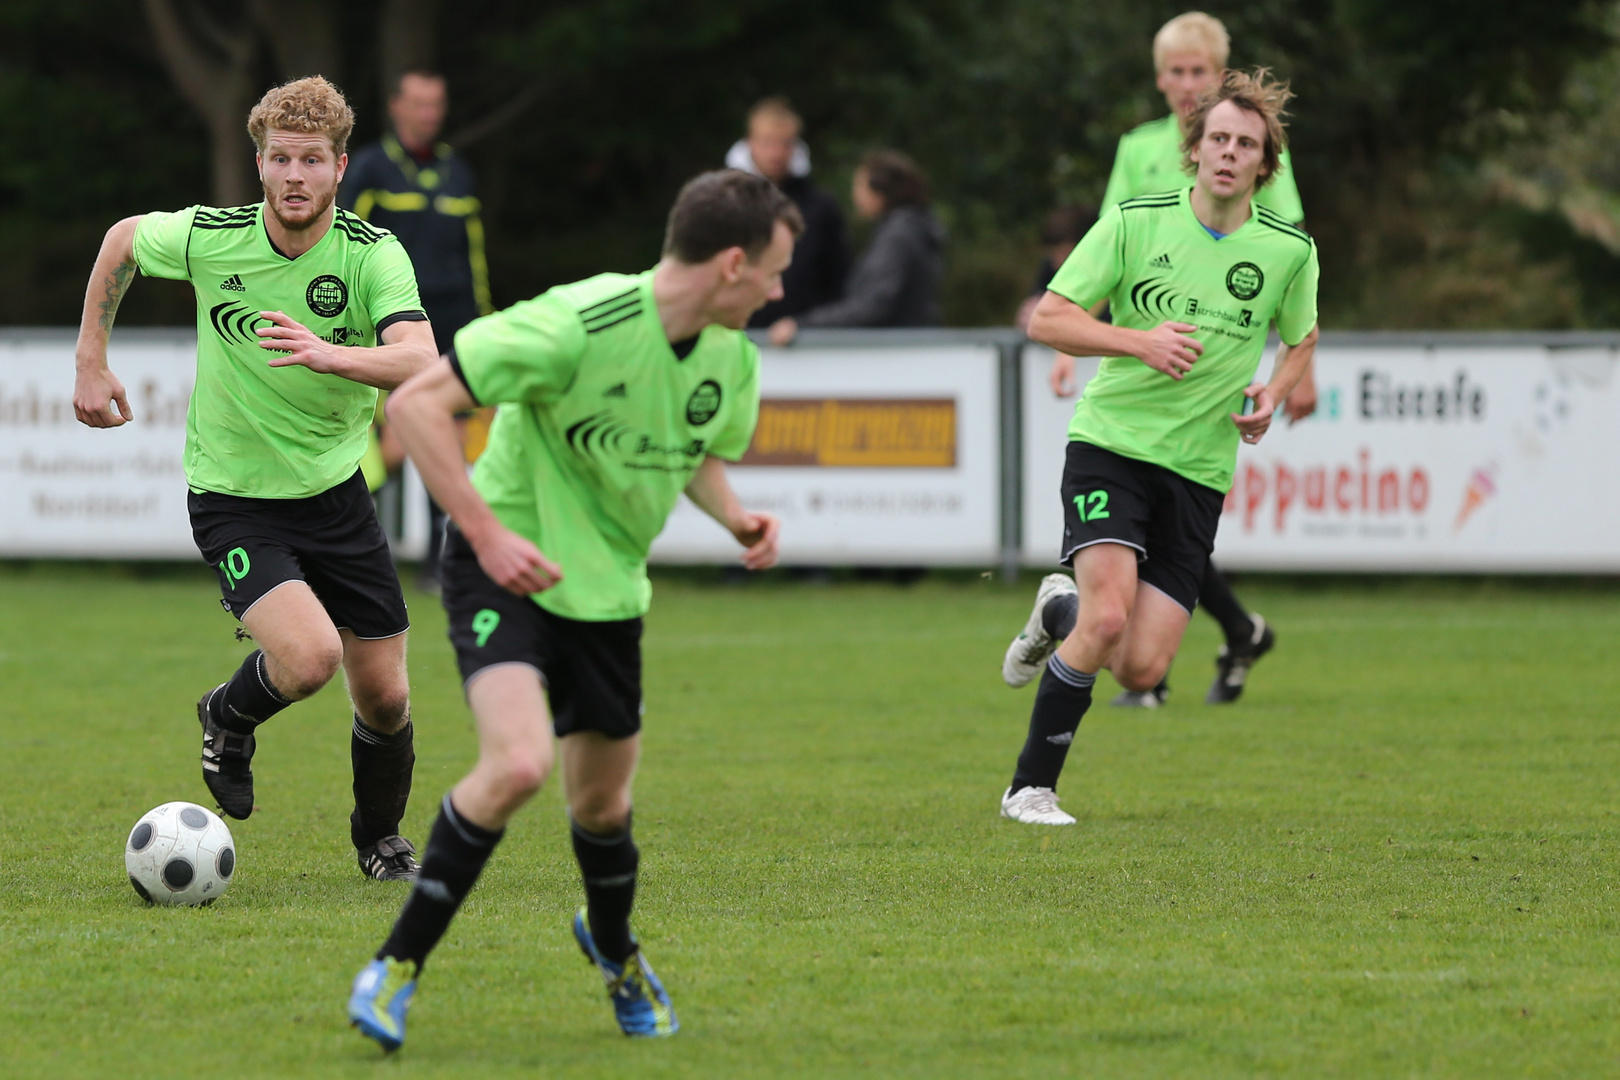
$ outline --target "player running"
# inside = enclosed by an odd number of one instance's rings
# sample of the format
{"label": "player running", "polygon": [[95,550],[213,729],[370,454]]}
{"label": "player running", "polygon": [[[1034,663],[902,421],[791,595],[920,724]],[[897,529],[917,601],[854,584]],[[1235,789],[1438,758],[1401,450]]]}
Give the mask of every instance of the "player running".
{"label": "player running", "polygon": [[[603,976],[619,1024],[627,1035],[669,1036],[678,1026],[667,995],[629,929],[639,856],[631,834],[631,783],[639,753],[642,705],[640,638],[651,591],[646,572],[647,551],[683,491],[745,546],[743,565],[762,570],[777,560],[778,519],[740,508],[722,464],[739,459],[751,440],[758,413],[758,351],[740,331],[756,309],[782,296],[781,278],[803,224],[796,206],[766,179],[734,170],[706,173],[685,185],[670,213],[662,262],[641,275],[603,274],[475,321],[456,335],[453,352],[391,396],[387,412],[431,491],[453,520],[444,560],[442,601],[481,747],[478,763],[444,798],[424,855],[421,874],[386,942],[356,979],[348,1006],[351,1021],[387,1049],[400,1047],[418,974],[518,810],[552,772],[554,731],[586,903],[573,918],[573,935]],[[459,410],[499,403],[486,451],[468,480],[452,418]]]}
{"label": "player running", "polygon": [[[1079,595],[1060,590],[1061,574],[1044,581],[1025,634],[1050,656],[1037,691],[1026,743],[1002,803],[1002,816],[1033,824],[1068,825],[1076,820],[1057,805],[1056,781],[1103,666],[1128,690],[1147,691],[1162,679],[1177,651],[1208,563],[1239,440],[1256,444],[1309,363],[1316,343],[1317,252],[1310,236],[1252,200],[1256,190],[1276,175],[1284,140],[1281,112],[1291,94],[1260,70],[1251,75],[1232,71],[1198,102],[1182,145],[1193,186],[1125,201],[1107,211],[1061,268],[1030,319],[1029,335],[1064,354],[1105,357],[1074,413],[1062,483],[1065,519],[1061,561],[1072,566]],[[1253,381],[1273,320],[1285,345],[1269,384]],[[1087,312],[1106,297],[1115,316],[1111,326]],[[1052,651],[1065,616],[1074,624]]]}
{"label": "player running", "polygon": [[[1156,84],[1171,111],[1161,119],[1140,125],[1120,138],[1102,205],[1104,211],[1124,200],[1174,188],[1182,184],[1182,145],[1188,121],[1201,95],[1219,85],[1230,51],[1229,35],[1219,20],[1202,12],[1188,12],[1170,19],[1153,38]],[[1250,668],[1275,645],[1275,633],[1260,615],[1245,610],[1222,573],[1210,562],[1199,590],[1198,604],[1220,624],[1226,639],[1216,658],[1217,673],[1205,697],[1208,704],[1234,703],[1242,694]],[[1254,201],[1301,228],[1304,214],[1287,149],[1280,153],[1276,175],[1254,194]],[[1009,646],[1003,668],[1004,679],[1015,688],[1025,685],[1035,676],[1053,642],[1031,647],[1032,639],[1020,636]],[[1310,366],[1283,408],[1295,423],[1315,410],[1316,392]],[[1164,703],[1169,689],[1165,679],[1143,692],[1123,691],[1111,703],[1122,706],[1155,707]],[[1055,392],[1064,397],[1074,393],[1074,358],[1060,354],[1054,357],[1051,381]],[[1073,583],[1061,575],[1052,589],[1073,595]],[[1066,636],[1068,624],[1059,627],[1058,637]]]}
{"label": "player running", "polygon": [[411,879],[415,873],[414,848],[398,834],[410,789],[414,757],[406,667],[407,607],[360,468],[379,387],[390,390],[434,360],[433,335],[420,304],[411,263],[394,236],[333,207],[354,115],[336,87],[312,76],[267,91],[247,118],[265,198],[262,203],[227,209],[200,206],[124,219],[108,230],[90,280],[76,349],[75,416],[90,427],[114,428],[134,419],[123,385],[107,367],[107,341],[115,314],[134,274],[191,281],[197,295],[197,375],[188,411],[184,458],[194,539],[221,582],[224,604],[258,645],[226,682],[203,695],[196,709],[203,730],[202,777],[225,814],[243,820],[254,811],[252,764],[258,727],[284,708],[319,691],[342,666],[355,713],[351,741],[355,802],[350,832],[362,872],[376,879]]}

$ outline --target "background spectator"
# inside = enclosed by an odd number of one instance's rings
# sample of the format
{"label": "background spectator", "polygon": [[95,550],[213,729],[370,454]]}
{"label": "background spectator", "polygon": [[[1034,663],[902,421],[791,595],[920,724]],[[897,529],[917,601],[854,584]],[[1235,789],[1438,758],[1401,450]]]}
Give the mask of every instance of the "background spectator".
{"label": "background spectator", "polygon": [[775,345],[789,344],[801,326],[923,327],[941,324],[940,294],[944,268],[945,230],[931,209],[928,178],[910,157],[894,150],[877,150],[864,155],[853,177],[852,196],[858,214],[876,222],[869,245],[850,276],[844,299],[809,310],[797,319],[784,317],[771,325],[770,338]]}
{"label": "background spectator", "polygon": [[1069,205],[1056,208],[1050,212],[1043,223],[1040,236],[1043,253],[1042,261],[1036,272],[1029,295],[1020,306],[1014,319],[1019,330],[1026,329],[1029,317],[1058,270],[1089,229],[1096,223],[1097,213],[1088,206]]}
{"label": "background spectator", "polygon": [[783,276],[784,299],[766,304],[750,319],[749,326],[766,327],[783,317],[794,316],[841,298],[852,257],[843,213],[836,199],[812,183],[809,150],[802,138],[802,122],[784,97],[768,97],[755,104],[747,116],[747,136],[733,145],[726,155],[726,166],[762,175],[780,188],[799,207],[806,228],[795,244],[793,262]]}
{"label": "background spectator", "polygon": [[[354,154],[338,195],[339,205],[395,233],[411,258],[424,308],[430,320],[440,354],[449,351],[456,331],[476,317],[492,311],[480,208],[471,167],[447,144],[438,141],[448,108],[446,80],[436,72],[410,71],[403,74],[388,104],[393,130]],[[418,585],[435,592],[445,515],[430,499],[430,541]],[[380,459],[398,461],[402,456],[386,431],[380,429],[377,453],[370,456],[374,477]]]}

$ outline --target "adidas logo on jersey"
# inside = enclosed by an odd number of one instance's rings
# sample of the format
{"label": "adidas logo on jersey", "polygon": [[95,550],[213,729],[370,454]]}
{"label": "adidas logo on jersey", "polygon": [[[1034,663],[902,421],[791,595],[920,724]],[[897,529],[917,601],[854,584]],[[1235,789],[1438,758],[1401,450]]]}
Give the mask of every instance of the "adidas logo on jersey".
{"label": "adidas logo on jersey", "polygon": [[1155,268],[1168,270],[1173,268],[1169,256],[1165,253],[1150,261],[1150,266]]}
{"label": "adidas logo on jersey", "polygon": [[219,285],[222,290],[236,292],[245,292],[245,286],[238,274],[233,274]]}
{"label": "adidas logo on jersey", "polygon": [[622,382],[611,387],[604,392],[603,396],[613,398],[627,398],[627,389],[626,384]]}

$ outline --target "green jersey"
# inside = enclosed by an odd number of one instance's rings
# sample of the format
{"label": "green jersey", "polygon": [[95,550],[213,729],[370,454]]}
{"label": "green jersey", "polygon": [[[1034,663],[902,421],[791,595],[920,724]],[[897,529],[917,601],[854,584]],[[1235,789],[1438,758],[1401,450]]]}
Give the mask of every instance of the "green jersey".
{"label": "green jersey", "polygon": [[563,569],[563,581],[532,598],[544,608],[566,618],[593,621],[621,620],[646,614],[652,593],[646,572],[647,553],[698,466],[710,455],[736,462],[748,448],[758,416],[758,350],[742,332],[709,325],[686,350],[668,342],[653,299],[653,271],[634,276],[606,274],[553,290],[468,325],[455,336],[453,361],[475,401],[499,405],[484,452],[475,466],[473,483],[504,526],[534,542]]}
{"label": "green jersey", "polygon": [[[1182,168],[1181,131],[1177,118],[1172,115],[1139,126],[1121,137],[1102,203],[1103,211],[1125,200],[1186,185],[1189,178]],[[1294,181],[1289,152],[1283,150],[1277,175],[1254,195],[1255,203],[1268,207],[1287,222],[1297,224],[1304,220],[1304,210]]]}
{"label": "green jersey", "polygon": [[1087,309],[1107,297],[1115,324],[1145,331],[1171,320],[1195,325],[1204,351],[1181,380],[1175,380],[1132,357],[1105,357],[1077,403],[1068,438],[1092,443],[1126,457],[1158,464],[1191,480],[1223,492],[1231,486],[1240,432],[1229,415],[1243,410],[1243,392],[1255,376],[1273,320],[1284,343],[1298,344],[1316,326],[1318,262],[1313,239],[1267,208],[1255,206],[1247,223],[1217,240],[1193,214],[1189,188],[1127,200],[1106,212],[1056,274],[1048,289]]}
{"label": "green jersey", "polygon": [[197,376],[188,410],[184,465],[190,489],[259,498],[303,498],[323,492],[352,477],[365,453],[378,391],[372,387],[300,366],[270,368],[268,361],[280,354],[262,348],[253,328],[269,324],[258,313],[279,310],[332,344],[373,346],[384,328],[398,321],[425,320],[410,259],[394,236],[338,208],[329,230],[309,251],[290,259],[273,245],[263,223],[263,204],[224,209],[196,206],[178,212],[146,214],[138,224],[133,251],[140,271],[148,276],[191,281],[197,297]]}

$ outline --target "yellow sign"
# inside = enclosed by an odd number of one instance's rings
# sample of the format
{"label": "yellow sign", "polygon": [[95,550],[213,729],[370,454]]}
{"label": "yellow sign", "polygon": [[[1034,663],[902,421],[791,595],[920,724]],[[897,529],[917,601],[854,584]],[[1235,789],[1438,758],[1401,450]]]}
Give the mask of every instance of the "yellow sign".
{"label": "yellow sign", "polygon": [[956,404],[954,399],[762,399],[759,420],[753,440],[741,463],[750,466],[896,467],[951,468],[956,466]]}

